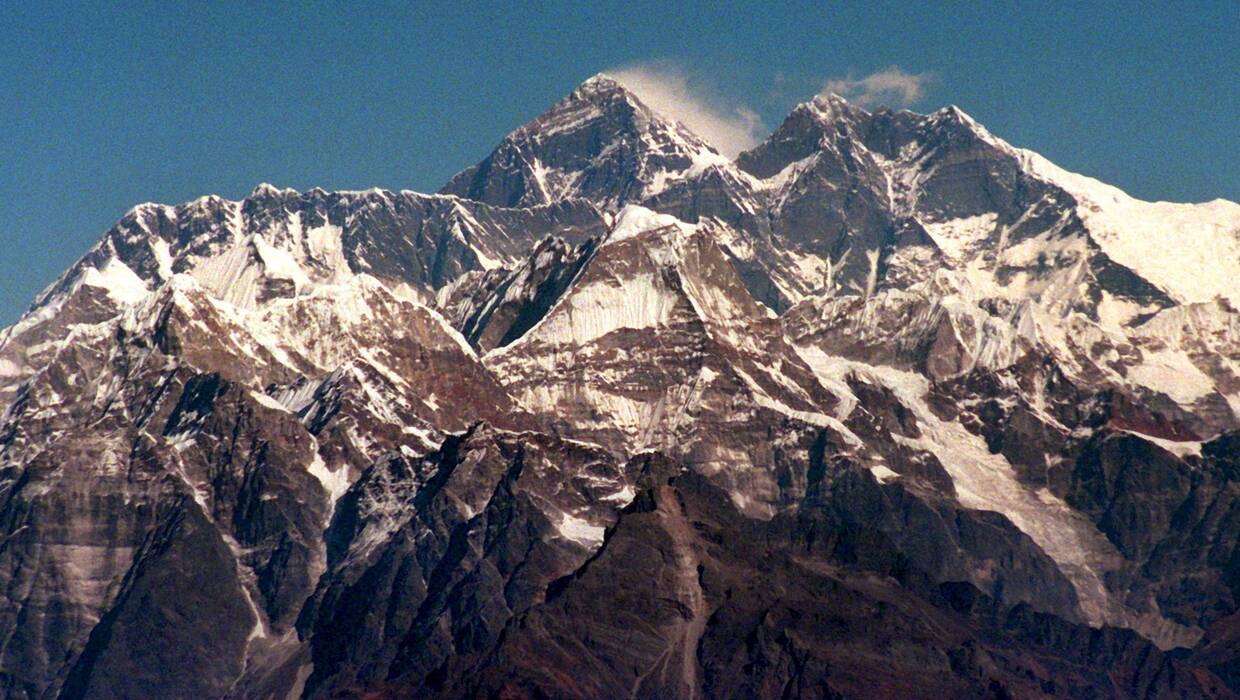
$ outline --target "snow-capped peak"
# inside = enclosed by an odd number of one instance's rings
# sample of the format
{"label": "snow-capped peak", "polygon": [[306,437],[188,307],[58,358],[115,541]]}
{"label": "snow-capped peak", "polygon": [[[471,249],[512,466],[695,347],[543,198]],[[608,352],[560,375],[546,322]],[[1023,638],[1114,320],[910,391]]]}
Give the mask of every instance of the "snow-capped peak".
{"label": "snow-capped peak", "polygon": [[618,91],[629,92],[627,88],[617,79],[613,76],[604,72],[599,72],[582,82],[575,91],[575,94],[591,94],[603,92],[613,92]]}
{"label": "snow-capped peak", "polygon": [[508,134],[485,160],[457,174],[440,191],[505,207],[525,207],[582,197],[611,210],[637,198],[662,173],[685,172],[695,163],[720,157],[716,149],[677,121],[655,111],[611,76],[600,74],[592,77],[541,115]]}
{"label": "snow-capped peak", "polygon": [[1240,204],[1221,199],[1200,203],[1149,202],[1132,197],[1118,188],[1089,177],[1064,170],[1033,151],[1011,148],[1005,142],[1028,172],[1067,191],[1078,203],[1076,210],[1095,241],[1113,260],[1132,269],[1180,302],[1206,302],[1220,297],[1240,302]]}
{"label": "snow-capped peak", "polygon": [[641,206],[631,204],[625,206],[618,215],[613,229],[606,239],[607,243],[617,243],[637,236],[648,231],[672,227],[676,227],[687,232],[693,230],[697,227],[685,223],[673,216],[665,214],[660,214]]}

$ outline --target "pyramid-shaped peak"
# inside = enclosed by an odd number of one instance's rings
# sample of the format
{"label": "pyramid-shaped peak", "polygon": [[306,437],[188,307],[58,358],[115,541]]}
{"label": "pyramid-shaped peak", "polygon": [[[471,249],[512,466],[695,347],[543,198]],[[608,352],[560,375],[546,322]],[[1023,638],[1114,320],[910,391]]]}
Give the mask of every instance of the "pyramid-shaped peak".
{"label": "pyramid-shaped peak", "polygon": [[671,122],[676,120],[666,114],[660,113],[644,100],[640,90],[631,86],[612,74],[601,72],[592,76],[583,82],[568,96],[548,112],[553,112],[560,106],[584,100],[601,106],[607,104],[629,106],[648,120]]}
{"label": "pyramid-shaped peak", "polygon": [[598,73],[581,83],[570,93],[536,117],[508,135],[509,140],[521,138],[525,135],[543,132],[557,133],[566,128],[575,128],[585,126],[594,118],[602,117],[615,122],[615,126],[624,125],[628,129],[641,128],[647,123],[658,119],[651,109],[641,101],[638,96],[613,77],[605,73]]}
{"label": "pyramid-shaped peak", "polygon": [[628,92],[627,88],[615,77],[605,72],[601,72],[592,76],[580,84],[574,92],[577,94],[592,94],[612,92]]}
{"label": "pyramid-shaped peak", "polygon": [[[592,76],[580,84],[569,94],[536,118],[512,133],[510,137],[527,132],[547,129],[549,125],[557,125],[561,120],[561,115],[577,115],[583,113],[593,113],[619,120],[630,129],[642,131],[661,127],[685,132],[684,126],[667,114],[659,112],[644,101],[639,93],[611,74],[601,72]],[[690,134],[693,140],[701,139]]]}
{"label": "pyramid-shaped peak", "polygon": [[955,104],[950,104],[936,111],[927,117],[941,121],[955,123],[967,126],[976,129],[983,129],[982,125],[970,115]]}
{"label": "pyramid-shaped peak", "polygon": [[1010,148],[996,137],[983,125],[956,105],[952,104],[942,108],[929,115],[919,117],[926,125],[937,131],[962,135],[967,138],[979,140],[998,148],[1006,150]]}
{"label": "pyramid-shaped peak", "polygon": [[720,158],[718,151],[678,121],[655,112],[615,78],[602,72],[588,79],[545,112],[507,135],[486,159],[454,176],[439,192],[508,207],[535,206],[574,197],[586,198],[605,208],[614,209],[639,196],[660,174],[686,172],[696,163],[712,162]]}

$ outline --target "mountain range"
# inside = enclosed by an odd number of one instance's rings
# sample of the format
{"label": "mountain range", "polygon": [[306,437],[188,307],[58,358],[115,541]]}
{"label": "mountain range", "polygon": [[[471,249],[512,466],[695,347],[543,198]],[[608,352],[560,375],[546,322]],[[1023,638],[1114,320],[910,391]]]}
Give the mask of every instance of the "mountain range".
{"label": "mountain range", "polygon": [[209,196],[179,205],[141,204],[128,212],[0,337],[0,689],[8,698],[175,698],[1240,697],[1240,204],[1145,202],[1004,142],[955,106],[929,114],[861,108],[831,94],[798,105],[768,139],[733,160],[602,73],[502,140],[488,157],[451,178],[439,192],[289,190],[262,184],[240,202]]}

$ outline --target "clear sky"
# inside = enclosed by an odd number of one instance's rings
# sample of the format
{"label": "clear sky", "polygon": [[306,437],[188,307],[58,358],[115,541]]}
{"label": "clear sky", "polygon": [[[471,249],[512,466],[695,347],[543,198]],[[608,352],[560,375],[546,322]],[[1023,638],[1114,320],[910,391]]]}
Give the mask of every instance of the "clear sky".
{"label": "clear sky", "polygon": [[924,112],[954,102],[1007,141],[1039,151],[1062,166],[1110,182],[1142,198],[1187,201],[1240,198],[1240,1],[1191,3],[917,3],[901,2],[811,3],[504,3],[170,3],[87,6],[85,2],[0,2],[0,325],[13,321],[29,302],[131,206],[144,201],[179,203],[210,192],[239,199],[261,181],[298,188],[436,190],[452,173],[484,156],[506,132],[539,113],[591,74],[607,69],[655,81],[696,104],[701,120],[716,119],[720,137],[744,140],[774,127],[793,106],[827,87],[861,100],[895,101]]}

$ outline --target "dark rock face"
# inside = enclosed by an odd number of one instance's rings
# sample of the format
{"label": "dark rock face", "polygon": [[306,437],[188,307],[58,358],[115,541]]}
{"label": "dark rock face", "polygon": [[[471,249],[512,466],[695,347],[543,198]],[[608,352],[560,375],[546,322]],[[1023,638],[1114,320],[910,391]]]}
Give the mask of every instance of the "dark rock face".
{"label": "dark rock face", "polygon": [[1235,609],[1240,586],[1240,549],[1236,548],[1240,534],[1240,491],[1234,465],[1236,435],[1223,436],[1203,446],[1203,459],[1181,460],[1161,448],[1131,434],[1100,434],[1084,445],[1074,467],[1067,500],[1093,518],[1100,529],[1128,559],[1141,563],[1141,571],[1155,590],[1160,608],[1170,617],[1206,627]]}
{"label": "dark rock face", "polygon": [[832,96],[799,105],[767,141],[732,161],[612,79],[600,75],[503,141],[486,160],[454,177],[440,193],[290,191],[263,185],[239,203],[209,196],[180,206],[137,206],[0,337],[0,696],[17,698],[636,697],[1068,697],[1233,698],[1240,694],[1240,318],[1233,295],[1202,299],[1199,289],[1130,254],[1147,206],[1163,207],[1168,224],[1202,220],[1201,237],[1232,230],[1229,205],[1127,205],[1122,225],[1096,218],[1124,195],[1090,185],[1000,141],[962,112],[867,112]]}
{"label": "dark rock face", "polygon": [[[177,696],[224,696],[244,669],[246,639],[257,622],[244,600],[237,578],[220,580],[220,576],[234,567],[230,552],[200,513],[190,510],[169,514],[140,546],[119,598],[95,628],[62,687],[61,697]],[[194,673],[169,678],[168,669],[194,669]],[[187,586],[187,579],[200,585]]]}
{"label": "dark rock face", "polygon": [[[1200,454],[1175,455],[1162,446],[1185,437],[1187,429],[1163,417],[1144,412],[1109,392],[1093,394],[1067,380],[1052,364],[1042,363],[1040,372],[1028,361],[1016,367],[1020,378],[1014,382],[980,373],[943,391],[957,398],[963,397],[962,384],[983,398],[973,408],[952,416],[985,437],[990,450],[1006,455],[1028,483],[1044,485],[1091,519],[1124,558],[1124,566],[1111,574],[1111,585],[1126,590],[1133,599],[1146,597],[1165,617],[1185,626],[1208,629],[1235,608],[1235,553],[1240,524],[1235,519],[1234,434],[1225,434],[1200,446]],[[1041,411],[1021,401],[1012,384],[1044,397]],[[955,399],[943,396],[938,404],[951,413],[960,409]]]}
{"label": "dark rock face", "polygon": [[626,474],[607,453],[534,434],[504,434],[482,425],[447,440],[440,450],[416,462],[394,456],[378,462],[359,479],[343,499],[327,533],[329,572],[302,614],[299,629],[312,642],[314,669],[306,687],[313,693],[364,687],[398,676],[419,675],[426,679],[450,678],[474,665],[499,639],[507,624],[542,599],[557,580],[579,567],[598,543],[629,488]]}
{"label": "dark rock face", "polygon": [[1089,630],[1021,606],[1000,606],[967,584],[937,584],[865,525],[849,526],[827,511],[811,507],[795,518],[762,522],[745,518],[705,481],[690,474],[668,477],[669,464],[647,462],[642,471],[642,492],[621,514],[598,554],[547,590],[545,598],[507,626],[500,643],[465,674],[396,673],[371,691],[438,697],[683,697],[891,697],[946,693],[956,697],[1022,696],[1044,694],[1120,696],[1132,691],[1155,697],[1204,692],[1201,683],[1177,661],[1163,655],[1131,632]]}

